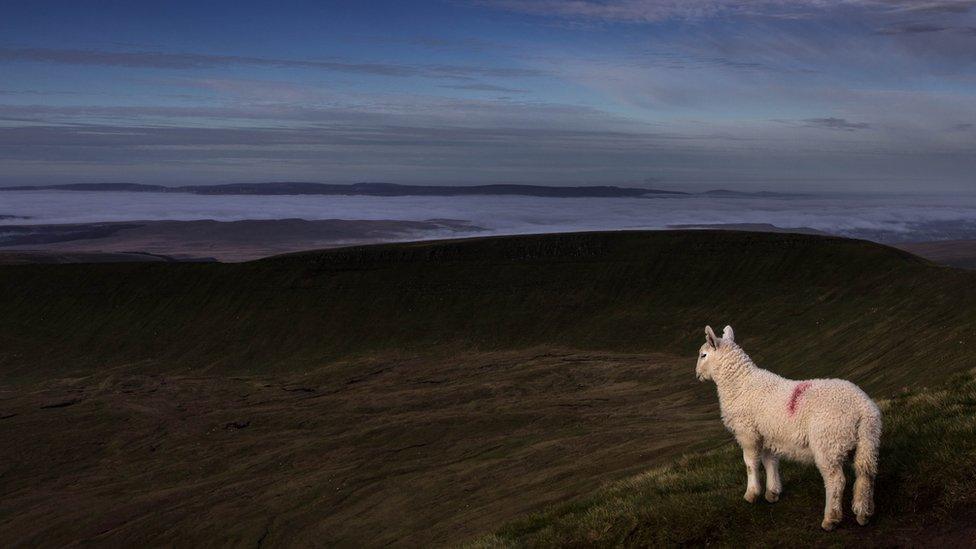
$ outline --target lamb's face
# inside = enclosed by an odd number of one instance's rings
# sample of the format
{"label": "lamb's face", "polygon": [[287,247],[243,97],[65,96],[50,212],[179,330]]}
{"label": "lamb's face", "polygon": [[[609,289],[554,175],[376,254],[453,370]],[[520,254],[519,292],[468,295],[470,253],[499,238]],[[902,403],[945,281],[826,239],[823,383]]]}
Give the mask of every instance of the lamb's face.
{"label": "lamb's face", "polygon": [[714,359],[714,354],[718,352],[707,343],[705,343],[700,348],[696,366],[696,374],[699,381],[712,380],[712,370],[711,366]]}
{"label": "lamb's face", "polygon": [[722,338],[717,337],[710,326],[706,326],[705,330],[706,340],[700,349],[696,367],[696,375],[700,381],[711,380],[714,375],[714,366],[718,360],[717,355],[724,350],[723,344],[728,343],[730,344],[734,342],[734,334],[731,326],[726,326]]}

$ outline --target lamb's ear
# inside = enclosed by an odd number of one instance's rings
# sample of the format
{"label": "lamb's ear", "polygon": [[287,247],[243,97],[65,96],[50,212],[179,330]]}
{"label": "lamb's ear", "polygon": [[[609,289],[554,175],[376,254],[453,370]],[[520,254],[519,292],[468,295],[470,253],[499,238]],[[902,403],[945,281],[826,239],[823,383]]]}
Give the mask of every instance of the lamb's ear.
{"label": "lamb's ear", "polygon": [[705,327],[706,340],[707,344],[713,349],[717,349],[719,344],[719,340],[710,326]]}
{"label": "lamb's ear", "polygon": [[732,327],[727,325],[724,329],[722,339],[730,343],[734,343],[734,333]]}

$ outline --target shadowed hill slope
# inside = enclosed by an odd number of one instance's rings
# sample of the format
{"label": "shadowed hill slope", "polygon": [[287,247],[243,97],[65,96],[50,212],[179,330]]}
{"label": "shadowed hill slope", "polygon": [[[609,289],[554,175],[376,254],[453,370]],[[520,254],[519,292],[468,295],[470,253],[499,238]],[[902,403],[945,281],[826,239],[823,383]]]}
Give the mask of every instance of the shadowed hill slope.
{"label": "shadowed hill slope", "polygon": [[294,371],[339,358],[388,352],[412,355],[444,355],[460,350],[505,350],[542,345],[623,351],[661,351],[689,355],[697,345],[703,323],[734,324],[750,348],[764,350],[756,359],[776,359],[776,368],[787,376],[844,373],[880,389],[924,380],[935,382],[966,366],[976,330],[976,275],[936,266],[900,251],[867,242],[815,236],[724,232],[626,232],[513,237],[361,247],[282,256],[245,264],[151,264],[11,266],[0,269],[0,370],[7,379],[142,362],[149,368],[245,373]]}
{"label": "shadowed hill slope", "polygon": [[[860,383],[874,396],[893,395],[905,386],[935,385],[972,366],[976,305],[976,273],[935,266],[906,253],[866,242],[803,235],[681,231],[604,233],[514,237],[362,247],[290,255],[244,264],[116,264],[3,266],[0,272],[0,544],[7,546],[93,543],[112,545],[447,545],[488,532],[523,514],[592,493],[601,485],[728,440],[720,425],[713,387],[697,383],[692,370],[704,323],[735,325],[741,343],[763,367],[794,377],[843,376]],[[510,527],[485,543],[621,541],[636,524],[638,541],[653,542],[654,518],[625,513],[615,522],[587,522],[606,536],[564,530],[565,510]],[[685,485],[717,490],[724,502],[736,498],[739,463],[733,460],[705,485],[690,476]],[[598,497],[578,508],[616,513]],[[682,528],[695,540],[707,523],[691,521]],[[788,513],[817,513],[811,505],[777,507]],[[796,489],[795,497],[814,502],[820,491]],[[947,442],[932,434],[925,444],[944,449]],[[734,516],[717,504],[708,516]],[[641,505],[649,487],[628,501]],[[816,478],[805,476],[801,486],[816,486]]]}

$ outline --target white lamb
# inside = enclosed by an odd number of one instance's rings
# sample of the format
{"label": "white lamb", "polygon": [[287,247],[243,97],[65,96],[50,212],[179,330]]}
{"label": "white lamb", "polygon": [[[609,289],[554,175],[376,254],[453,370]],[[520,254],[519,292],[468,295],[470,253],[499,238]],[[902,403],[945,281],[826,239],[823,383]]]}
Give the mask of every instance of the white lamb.
{"label": "white lamb", "polygon": [[696,370],[699,380],[713,379],[717,387],[723,423],[734,435],[742,449],[748,477],[745,499],[751,503],[756,501],[762,489],[758,475],[760,460],[766,472],[766,501],[777,502],[782,489],[777,463],[781,457],[815,463],[824,479],[826,499],[822,528],[830,531],[843,519],[842,500],[845,484],[843,466],[851,451],[855,450],[853,463],[856,474],[852,507],[859,524],[866,525],[874,511],[873,484],[877,472],[878,454],[882,425],[880,409],[859,387],[845,380],[836,379],[790,380],[758,367],[735,342],[732,328],[728,325],[719,339],[710,327],[705,327],[706,342],[700,349]]}

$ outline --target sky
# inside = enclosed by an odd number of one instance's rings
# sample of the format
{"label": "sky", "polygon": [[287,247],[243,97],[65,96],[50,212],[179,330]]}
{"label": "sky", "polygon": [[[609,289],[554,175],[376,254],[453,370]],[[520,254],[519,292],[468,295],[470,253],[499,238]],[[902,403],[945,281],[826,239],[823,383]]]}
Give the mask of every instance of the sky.
{"label": "sky", "polygon": [[186,2],[4,0],[0,22],[0,185],[94,182],[135,182],[172,185],[260,181],[383,182],[445,184],[521,183],[578,185],[611,184],[677,189],[976,192],[976,0],[513,0]]}

